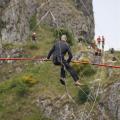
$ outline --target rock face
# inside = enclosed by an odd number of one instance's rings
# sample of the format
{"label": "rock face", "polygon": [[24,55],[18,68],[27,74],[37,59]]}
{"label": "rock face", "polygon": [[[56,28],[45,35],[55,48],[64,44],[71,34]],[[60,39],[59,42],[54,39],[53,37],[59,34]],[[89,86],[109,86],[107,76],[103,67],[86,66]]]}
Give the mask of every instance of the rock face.
{"label": "rock face", "polygon": [[[54,120],[120,120],[120,83],[119,81],[117,82],[112,84],[103,91],[105,92],[100,93],[101,95],[99,103],[98,101],[94,104],[89,102],[82,105],[81,105],[76,102],[62,96],[63,97],[57,97],[53,99],[53,98],[51,99],[50,97],[40,96],[38,100],[37,101],[37,105],[43,112],[48,118],[52,118]],[[95,109],[92,109],[93,105],[95,105],[94,108]],[[62,98],[64,99],[61,99]]]}
{"label": "rock face", "polygon": [[[93,13],[92,0],[86,0],[81,3],[75,0],[70,1],[66,0],[49,0],[48,3],[44,4],[42,6],[38,8],[38,20],[40,20],[45,14],[44,22],[45,22],[50,25],[54,25],[56,24],[60,27],[65,27],[74,33],[77,38],[84,37],[85,37],[85,39],[89,40],[93,39],[94,35],[94,20]],[[49,12],[48,14],[47,16],[47,12]],[[82,33],[83,31],[83,35]]]}
{"label": "rock face", "polygon": [[[38,100],[37,101],[37,106],[40,107],[40,108],[46,117],[50,118],[54,120],[89,120],[87,119],[92,120],[99,120],[97,119],[98,118],[94,119],[95,113],[90,114],[89,115],[90,111],[89,109],[86,109],[86,107],[78,105],[77,104],[73,102],[69,99],[63,98],[65,99],[57,98],[57,97],[54,99],[53,99],[46,97],[40,96]],[[87,104],[86,104],[86,105],[90,106]]]}
{"label": "rock face", "polygon": [[[92,0],[86,0],[81,3],[80,1],[76,0],[38,0],[40,1],[32,0],[0,0],[0,15],[2,16],[0,19],[0,34],[2,42],[14,42],[12,41],[22,42],[26,40],[30,33],[30,26],[29,22],[31,17],[36,14],[37,14],[37,19],[39,23],[41,19],[42,21],[43,22],[56,27],[56,22],[58,26],[61,27],[67,28],[74,33],[77,38],[80,38],[81,36],[81,31],[85,31],[83,36],[87,38],[85,39],[91,40],[94,36],[94,21],[92,4]],[[89,13],[87,12],[86,14],[86,8],[88,8]]]}
{"label": "rock face", "polygon": [[108,111],[110,111],[108,113],[108,117],[109,115],[111,119],[116,120],[120,120],[120,82],[119,81],[113,84],[109,87],[107,89],[105,93],[102,97],[101,103],[102,102],[103,103],[103,107]]}
{"label": "rock face", "polygon": [[11,42],[15,41],[20,42],[24,41],[28,36],[30,31],[29,26],[29,21],[32,15],[34,15],[36,11],[36,4],[35,0],[19,0],[21,1],[17,0],[1,0],[0,3],[0,14],[2,17],[0,19],[0,35],[3,43],[4,42]]}

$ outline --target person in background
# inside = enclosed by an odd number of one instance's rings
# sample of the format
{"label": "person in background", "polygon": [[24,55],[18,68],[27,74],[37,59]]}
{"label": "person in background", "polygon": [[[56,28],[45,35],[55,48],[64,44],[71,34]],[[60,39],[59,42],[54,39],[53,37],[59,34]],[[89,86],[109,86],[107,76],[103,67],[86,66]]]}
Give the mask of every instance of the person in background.
{"label": "person in background", "polygon": [[111,48],[110,51],[111,54],[114,54],[115,51],[114,48]]}
{"label": "person in background", "polygon": [[32,34],[32,42],[35,43],[36,43],[36,33],[34,31]]}

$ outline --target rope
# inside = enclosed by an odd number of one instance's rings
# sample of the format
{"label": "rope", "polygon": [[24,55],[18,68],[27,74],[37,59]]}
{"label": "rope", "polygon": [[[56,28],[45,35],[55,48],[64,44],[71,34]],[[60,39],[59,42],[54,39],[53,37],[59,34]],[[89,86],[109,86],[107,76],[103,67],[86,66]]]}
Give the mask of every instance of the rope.
{"label": "rope", "polygon": [[31,60],[40,61],[52,61],[47,59],[41,58],[37,59],[39,58],[0,58],[0,61],[5,60],[9,60],[22,61],[33,61]]}
{"label": "rope", "polygon": [[67,95],[72,102],[76,105],[77,105],[75,101],[71,96],[68,91],[66,84],[65,85],[65,90]]}
{"label": "rope", "polygon": [[[19,61],[33,61],[31,60],[38,61],[52,61],[47,59],[46,60],[43,56],[43,58],[0,58],[0,61],[5,61],[10,60],[14,61],[12,60]],[[70,62],[74,63],[85,64],[97,65],[95,66],[102,67],[108,67],[118,69],[116,68],[120,69],[120,66],[116,66],[105,64],[96,64],[82,61],[74,61],[74,60]]]}

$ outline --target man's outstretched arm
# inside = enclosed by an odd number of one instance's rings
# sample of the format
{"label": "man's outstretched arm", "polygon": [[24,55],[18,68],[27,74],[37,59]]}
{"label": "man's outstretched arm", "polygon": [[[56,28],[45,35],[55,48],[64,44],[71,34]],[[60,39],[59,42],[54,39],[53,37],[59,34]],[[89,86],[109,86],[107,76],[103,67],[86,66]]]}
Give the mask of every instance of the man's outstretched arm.
{"label": "man's outstretched arm", "polygon": [[54,51],[55,47],[54,45],[51,50],[50,50],[48,54],[47,59],[51,59],[50,58]]}

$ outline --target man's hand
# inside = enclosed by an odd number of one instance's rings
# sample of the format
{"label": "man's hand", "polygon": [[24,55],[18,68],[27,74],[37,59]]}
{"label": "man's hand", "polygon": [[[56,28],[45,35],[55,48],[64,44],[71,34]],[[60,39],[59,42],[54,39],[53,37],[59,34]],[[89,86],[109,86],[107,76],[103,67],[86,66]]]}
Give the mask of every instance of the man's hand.
{"label": "man's hand", "polygon": [[45,58],[41,59],[44,61],[48,61],[50,59]]}

